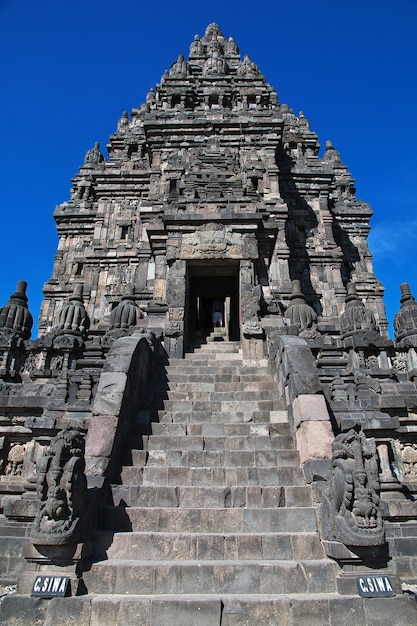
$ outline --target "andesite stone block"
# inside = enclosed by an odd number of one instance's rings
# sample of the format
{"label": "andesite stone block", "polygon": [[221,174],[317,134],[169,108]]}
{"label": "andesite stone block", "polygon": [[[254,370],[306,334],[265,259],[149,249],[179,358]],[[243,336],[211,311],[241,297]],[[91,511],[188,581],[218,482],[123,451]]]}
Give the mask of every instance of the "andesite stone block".
{"label": "andesite stone block", "polygon": [[106,415],[102,416],[92,416],[89,421],[89,429],[86,437],[85,450],[86,457],[109,457],[113,448],[115,436],[117,431],[118,417],[110,415]]}
{"label": "andesite stone block", "polygon": [[324,459],[331,459],[332,455],[332,444],[334,437],[330,421],[314,421],[310,422],[303,422],[297,430],[295,435],[301,463],[308,461]]}
{"label": "andesite stone block", "polygon": [[293,400],[289,411],[293,418],[295,427],[298,428],[303,422],[310,421],[326,421],[330,420],[325,398],[323,395],[313,394],[301,394]]}

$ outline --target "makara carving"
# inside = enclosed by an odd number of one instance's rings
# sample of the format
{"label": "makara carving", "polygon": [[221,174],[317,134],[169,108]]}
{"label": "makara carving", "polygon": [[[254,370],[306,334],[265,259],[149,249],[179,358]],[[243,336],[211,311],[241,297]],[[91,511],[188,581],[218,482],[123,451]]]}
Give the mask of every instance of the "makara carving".
{"label": "makara carving", "polygon": [[322,507],[323,515],[323,529],[327,539],[341,542],[346,545],[357,546],[368,546],[379,545],[385,542],[384,531],[380,507],[378,463],[375,440],[352,429],[335,437],[332,447],[333,454],[332,473],[328,490],[325,494]]}
{"label": "makara carving", "polygon": [[37,493],[41,503],[40,508],[32,526],[31,533],[32,540],[35,544],[48,545],[66,545],[75,543],[81,539],[84,515],[86,511],[86,480],[84,472],[84,437],[78,430],[62,430],[54,437],[47,452],[37,464]]}

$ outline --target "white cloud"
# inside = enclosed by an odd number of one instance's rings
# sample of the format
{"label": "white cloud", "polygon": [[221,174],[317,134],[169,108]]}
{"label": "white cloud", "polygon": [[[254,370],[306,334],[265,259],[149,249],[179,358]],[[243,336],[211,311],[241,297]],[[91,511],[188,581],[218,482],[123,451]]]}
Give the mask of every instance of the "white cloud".
{"label": "white cloud", "polygon": [[380,260],[388,254],[390,255],[390,262],[397,264],[403,263],[406,257],[413,253],[417,253],[417,218],[409,220],[382,222],[375,224],[371,229],[368,240],[369,246],[375,260]]}

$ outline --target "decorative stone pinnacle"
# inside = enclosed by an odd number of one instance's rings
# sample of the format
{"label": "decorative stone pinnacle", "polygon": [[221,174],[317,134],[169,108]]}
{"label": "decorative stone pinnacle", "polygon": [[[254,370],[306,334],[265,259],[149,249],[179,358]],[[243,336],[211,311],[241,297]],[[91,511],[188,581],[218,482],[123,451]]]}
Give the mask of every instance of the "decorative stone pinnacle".
{"label": "decorative stone pinnacle", "polygon": [[400,286],[401,294],[402,294],[400,299],[401,307],[406,306],[411,303],[415,302],[415,299],[411,293],[411,291],[408,283],[402,283]]}
{"label": "decorative stone pinnacle", "polygon": [[27,307],[28,298],[26,297],[27,282],[23,280],[17,283],[16,290],[11,296],[10,299],[16,299],[20,300],[21,305]]}
{"label": "decorative stone pinnacle", "polygon": [[345,300],[346,304],[349,306],[360,306],[364,307],[364,305],[360,298],[358,297],[357,293],[356,286],[353,282],[349,282],[347,285],[347,294]]}
{"label": "decorative stone pinnacle", "polygon": [[133,285],[127,285],[125,289],[125,291],[121,299],[124,300],[132,300],[134,299],[135,289]]}
{"label": "decorative stone pinnacle", "polygon": [[402,283],[400,286],[401,293],[400,304],[401,302],[400,309],[395,316],[393,322],[394,329],[397,345],[404,347],[408,347],[410,346],[417,347],[417,303],[411,293],[410,288],[408,283]]}
{"label": "decorative stone pinnacle", "polygon": [[291,304],[305,303],[306,301],[304,294],[302,293],[300,280],[297,279],[292,281],[292,290],[291,294],[289,297],[290,301],[291,299]]}
{"label": "decorative stone pinnacle", "polygon": [[19,281],[16,287],[16,291],[11,295],[9,300],[3,308],[0,308],[0,328],[12,332],[17,333],[22,339],[29,339],[31,334],[31,330],[33,323],[33,319],[28,309],[28,299],[26,295],[27,281]]}
{"label": "decorative stone pinnacle", "polygon": [[83,302],[83,297],[82,299],[83,291],[83,285],[81,284],[75,284],[73,289],[73,293],[69,298],[69,300],[74,301]]}

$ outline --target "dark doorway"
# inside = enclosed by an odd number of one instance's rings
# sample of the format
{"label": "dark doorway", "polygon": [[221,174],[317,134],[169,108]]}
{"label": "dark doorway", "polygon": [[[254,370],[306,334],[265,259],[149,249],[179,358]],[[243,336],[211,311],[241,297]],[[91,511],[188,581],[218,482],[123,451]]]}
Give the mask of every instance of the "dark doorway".
{"label": "dark doorway", "polygon": [[218,298],[224,301],[224,312],[223,323],[227,333],[227,338],[232,341],[238,341],[240,337],[239,310],[239,290],[238,286],[239,262],[229,261],[219,264],[219,262],[202,261],[190,263],[187,267],[187,282],[185,320],[185,340],[186,348],[190,348],[202,342],[213,329],[212,316],[213,301]]}

